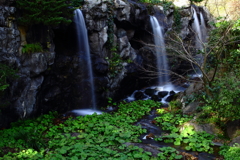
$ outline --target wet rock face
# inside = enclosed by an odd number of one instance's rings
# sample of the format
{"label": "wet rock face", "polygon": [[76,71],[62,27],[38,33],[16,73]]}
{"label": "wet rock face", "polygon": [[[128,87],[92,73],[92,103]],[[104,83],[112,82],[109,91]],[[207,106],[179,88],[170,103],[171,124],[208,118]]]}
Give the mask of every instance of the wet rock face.
{"label": "wet rock face", "polygon": [[41,74],[43,72],[47,70],[48,66],[48,65],[52,64],[53,61],[55,57],[55,53],[54,52],[46,53],[42,53],[38,52],[40,53],[34,53],[30,55],[22,55],[21,67],[20,69],[22,74],[29,75],[31,77],[37,76]]}
{"label": "wet rock face", "polygon": [[20,30],[19,30],[17,25],[15,16],[16,8],[8,5],[12,5],[14,1],[1,0],[0,3],[0,63],[3,63],[17,70],[18,78],[13,80],[9,81],[10,87],[6,91],[5,97],[0,97],[7,101],[5,102],[8,104],[5,108],[1,109],[0,119],[1,121],[0,128],[8,126],[10,122],[11,122],[20,118],[24,118],[32,116],[40,109],[36,107],[37,102],[37,98],[38,92],[44,80],[44,76],[42,74],[48,69],[49,65],[53,64],[55,56],[55,52],[37,53],[29,54],[29,55],[21,53],[21,40],[23,41]]}
{"label": "wet rock face", "polygon": [[[73,22],[69,27],[63,26],[54,30],[55,37],[54,41],[56,48],[54,48],[53,42],[53,35],[46,27],[39,25],[34,25],[26,30],[25,37],[20,27],[16,25],[16,19],[14,18],[16,10],[12,5],[14,1],[10,0],[0,0],[0,62],[10,65],[19,70],[19,78],[11,82],[11,86],[8,92],[8,99],[11,104],[8,108],[5,115],[13,115],[16,119],[32,116],[36,114],[46,113],[51,110],[56,110],[63,112],[73,108],[79,108],[78,102],[84,100],[84,90],[80,86],[82,72],[78,71],[81,66],[81,60],[76,55],[76,36]],[[97,102],[99,104],[104,105],[104,100],[107,97],[116,97],[117,100],[125,97],[127,93],[131,93],[135,90],[153,83],[154,80],[146,80],[141,78],[146,76],[139,67],[140,66],[152,71],[156,71],[156,57],[153,45],[152,29],[149,20],[149,11],[145,5],[140,3],[136,0],[113,0],[112,2],[108,0],[88,0],[82,8],[88,32],[93,70]],[[174,22],[172,7],[168,12],[163,12],[163,6],[152,8],[151,15],[155,15],[164,28],[163,32],[172,31]],[[51,42],[52,46],[51,52],[43,53],[36,53],[29,55],[20,54],[21,47],[25,42],[30,43],[40,42],[43,46],[45,50],[47,42]],[[185,7],[179,11],[182,16],[179,34],[183,39],[188,39],[191,34],[188,27],[191,26],[191,15],[189,7]],[[114,56],[113,52],[117,53],[122,60],[121,67],[115,76],[110,76],[110,62],[106,59]],[[178,60],[172,58],[169,63],[173,66],[176,66],[175,71],[180,67]],[[109,45],[109,40],[113,44],[114,52]],[[6,117],[0,116],[0,120],[7,121]],[[204,12],[206,20],[209,15]],[[205,11],[203,7],[202,11]],[[165,34],[165,37],[169,36]]]}
{"label": "wet rock face", "polygon": [[[104,1],[89,1],[83,6],[82,10],[84,13],[86,25],[88,30],[90,50],[93,58],[92,59],[94,73],[97,77],[101,76],[104,79],[108,79],[107,81],[109,82],[106,87],[98,87],[100,90],[97,91],[103,96],[103,95],[112,97],[117,91],[120,87],[120,84],[124,77],[126,77],[128,64],[121,62],[122,67],[115,76],[111,76],[109,72],[111,64],[109,64],[109,61],[105,61],[106,57],[113,58],[111,48],[108,41],[112,41],[113,47],[122,59],[129,59],[133,61],[137,58],[135,48],[130,44],[132,39],[136,38],[136,34],[135,30],[141,28],[144,30],[145,21],[147,17],[146,7],[139,8],[138,4],[136,2],[135,4],[120,0],[110,2],[110,1],[102,0]],[[101,90],[100,88],[105,88],[105,90]],[[106,94],[106,88],[108,91]]]}
{"label": "wet rock face", "polygon": [[14,0],[0,0],[0,5],[7,6],[8,6],[14,3],[16,1]]}
{"label": "wet rock face", "polygon": [[[5,0],[1,0],[0,3],[0,63],[3,63],[10,66],[15,67],[15,69],[18,65],[19,67],[17,55],[18,57],[18,49],[20,45],[20,33],[17,28],[15,21],[13,17],[16,9],[12,7],[7,6],[9,2],[9,1]],[[12,109],[15,107],[7,105],[1,112],[0,115],[0,128],[4,127],[12,121],[17,119],[16,110],[16,109]],[[5,103],[9,104],[9,101],[13,100],[14,101],[15,101],[19,98],[15,96],[14,97],[10,97],[9,95],[4,96],[6,97],[1,96],[1,100],[5,99],[3,103]],[[25,87],[25,86],[21,86],[22,90],[23,92]],[[10,92],[8,88],[8,93]],[[15,110],[15,112],[11,111]],[[20,93],[22,92],[17,92]]]}
{"label": "wet rock face", "polygon": [[4,62],[12,65],[17,62],[17,57],[18,49],[20,45],[20,33],[17,28],[15,20],[15,18],[13,17],[16,10],[14,7],[4,6],[0,5],[0,62]]}

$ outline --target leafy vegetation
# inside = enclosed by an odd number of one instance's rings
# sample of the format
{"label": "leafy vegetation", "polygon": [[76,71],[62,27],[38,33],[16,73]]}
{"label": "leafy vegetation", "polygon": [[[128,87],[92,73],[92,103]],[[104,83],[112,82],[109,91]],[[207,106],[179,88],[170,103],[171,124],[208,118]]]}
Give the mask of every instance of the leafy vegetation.
{"label": "leafy vegetation", "polygon": [[222,155],[223,156],[225,160],[238,160],[240,156],[240,145],[238,144],[234,144],[236,145],[231,146],[233,147],[229,146],[223,146],[221,147],[221,151],[219,152],[221,156]]}
{"label": "leafy vegetation", "polygon": [[[113,159],[151,159],[151,154],[138,147],[125,145],[126,142],[139,142],[138,136],[147,131],[138,126],[131,125],[137,120],[148,113],[152,107],[160,107],[159,103],[151,101],[137,101],[127,104],[121,103],[117,112],[112,114],[106,113],[99,115],[94,114],[90,116],[71,118],[57,123],[53,122],[57,119],[56,113],[51,113],[38,118],[34,120],[28,120],[15,123],[11,129],[7,129],[0,131],[2,139],[0,143],[0,159],[79,159],[106,159],[110,157]],[[235,21],[221,21],[215,24],[216,29],[211,32],[208,43],[204,44],[204,49],[200,51],[205,57],[205,64],[199,67],[203,74],[203,82],[205,86],[205,92],[201,95],[190,95],[185,102],[189,103],[203,98],[200,118],[207,122],[215,123],[221,126],[232,120],[240,119],[239,99],[240,93],[239,73],[240,37],[240,20]],[[213,136],[205,132],[196,132],[192,126],[184,126],[181,131],[180,127],[193,118],[179,113],[179,103],[172,101],[168,110],[164,109],[158,109],[158,112],[161,116],[154,119],[161,128],[166,131],[166,135],[155,139],[176,145],[182,145],[188,150],[202,152],[212,152],[212,144]],[[70,23],[69,17],[72,17],[73,6],[77,7],[84,2],[75,0],[68,4],[66,0],[54,1],[56,0],[17,0],[17,6],[21,9],[19,21],[22,25],[42,24],[51,26],[55,26],[61,23]],[[108,9],[108,48],[112,54],[105,59],[109,62],[109,67],[110,77],[115,77],[122,70],[124,61],[117,52],[117,46],[113,46],[114,30],[113,1],[111,0]],[[0,63],[0,91],[4,90],[8,87],[7,78],[15,75],[15,71]],[[229,160],[239,156],[240,148],[238,144],[232,147],[228,146],[222,147],[220,153],[225,159]],[[158,158],[163,159],[181,159],[182,157],[176,149],[169,147],[159,149],[163,152],[158,154]],[[41,44],[28,44],[23,46],[22,53],[28,54],[42,51]],[[170,1],[150,0],[140,0],[144,3],[163,5],[165,12],[174,4]],[[178,10],[174,10],[174,26],[177,30],[181,23],[181,17]],[[189,0],[192,2],[200,2],[203,0]],[[109,104],[114,104],[109,98]],[[214,73],[209,79],[210,72]]]}
{"label": "leafy vegetation", "polygon": [[29,44],[23,45],[22,49],[22,53],[25,54],[29,54],[38,52],[42,52],[43,51],[42,47],[39,43],[35,43],[33,44]]}
{"label": "leafy vegetation", "polygon": [[190,0],[191,3],[196,2],[194,3],[199,3],[203,1],[204,0]]}
{"label": "leafy vegetation", "polygon": [[182,159],[182,155],[179,155],[179,150],[178,152],[175,148],[169,147],[164,147],[160,148],[160,152],[161,150],[162,152],[158,154],[158,157],[163,160],[164,159],[173,160],[178,159]]}
{"label": "leafy vegetation", "polygon": [[110,0],[110,2],[108,4],[108,35],[107,46],[110,52],[110,56],[105,58],[108,61],[109,65],[109,74],[111,78],[114,78],[123,68],[123,61],[119,54],[117,52],[117,47],[114,43],[114,13],[113,15],[114,9],[114,4],[112,0]]}
{"label": "leafy vegetation", "polygon": [[181,15],[178,9],[178,8],[175,7],[173,14],[174,16],[174,22],[173,26],[177,32],[178,30],[179,32],[182,23],[181,20]]}
{"label": "leafy vegetation", "polygon": [[[212,52],[211,56],[215,56],[214,60],[210,61],[207,69],[211,70],[213,68],[215,69],[214,76],[211,81],[206,87],[206,92],[202,94],[203,111],[200,118],[202,118],[203,121],[218,124],[219,126],[224,128],[226,123],[230,121],[235,120],[240,118],[239,106],[240,100],[239,102],[238,98],[240,94],[239,85],[240,84],[239,79],[240,74],[239,65],[239,58],[240,54],[239,45],[239,41],[240,39],[238,35],[240,34],[239,25],[239,20],[237,21],[226,21],[220,22],[216,24],[217,29],[213,30],[210,37],[209,41],[209,45],[216,45],[214,41],[221,38],[222,40],[217,45]],[[224,38],[222,33],[227,33]]]}
{"label": "leafy vegetation", "polygon": [[16,73],[17,71],[14,69],[10,67],[5,64],[0,63],[0,91],[2,91],[6,89],[8,86],[9,88],[9,85],[7,81],[8,78],[17,78]]}
{"label": "leafy vegetation", "polygon": [[110,59],[109,57],[104,58],[108,61],[109,65],[109,71],[110,77],[114,77],[121,71],[123,67],[122,62],[123,64],[123,61],[119,54],[117,53],[117,49],[114,47],[113,47],[109,50],[111,51],[111,55]]}
{"label": "leafy vegetation", "polygon": [[164,0],[163,1],[159,0],[140,0],[141,3],[146,3],[152,5],[162,5],[164,10],[165,11],[169,10],[173,5],[173,2]]}
{"label": "leafy vegetation", "polygon": [[107,43],[107,48],[109,51],[109,56],[105,58],[108,61],[109,65],[109,77],[112,78],[113,78],[121,72],[123,68],[124,68],[123,63],[126,62],[130,63],[131,61],[128,57],[125,61],[117,52],[117,47],[114,43],[114,6],[115,8],[113,0],[110,0],[108,3],[108,9],[107,7],[108,17],[107,21],[108,25],[108,32],[107,30],[108,35],[108,39],[106,45]]}
{"label": "leafy vegetation", "polygon": [[240,102],[238,97],[240,96],[240,89],[239,87],[240,83],[238,79],[235,75],[230,75],[232,76],[225,76],[222,78],[218,79],[213,83],[212,88],[211,88],[214,93],[212,97],[210,98],[204,95],[203,96],[205,99],[205,103],[203,107],[203,111],[202,115],[205,119],[207,121],[221,125],[225,124],[230,121],[237,120],[235,119],[240,119],[240,115],[239,104]]}
{"label": "leafy vegetation", "polygon": [[178,111],[168,112],[162,112],[162,110],[158,110],[161,115],[155,119],[158,125],[160,125],[164,131],[170,132],[169,134],[159,137],[155,140],[162,141],[166,143],[172,143],[177,146],[180,145],[184,145],[186,150],[189,150],[201,152],[210,152],[210,154],[213,150],[211,146],[213,146],[212,141],[214,137],[214,136],[209,134],[205,132],[199,132],[195,131],[193,127],[191,125],[185,126],[181,130],[180,127],[185,123],[191,120],[193,118],[192,117],[178,113],[179,109]]}
{"label": "leafy vegetation", "polygon": [[[73,4],[69,3],[68,4],[66,0],[57,0],[59,1],[53,0],[30,0],[32,1],[26,0],[18,0],[16,1],[17,5],[17,9],[18,7],[20,9],[20,13],[21,15],[18,21],[21,25],[27,25],[25,26],[36,24],[43,24],[49,26],[56,26],[60,24],[60,23],[64,23],[67,24],[71,22],[70,18],[73,16],[73,12],[74,8],[70,6],[74,5]],[[73,1],[75,5],[79,4],[77,0]]]}
{"label": "leafy vegetation", "polygon": [[71,0],[71,5],[74,7],[79,7],[83,5],[84,4],[84,0]]}
{"label": "leafy vegetation", "polygon": [[6,106],[8,102],[5,100],[3,100],[4,94],[6,93],[6,89],[8,88],[10,84],[9,85],[9,80],[14,80],[12,79],[18,78],[17,71],[16,69],[13,69],[13,67],[7,65],[2,63],[0,63],[0,100],[1,98],[0,105],[0,111],[1,113],[1,108],[5,107]]}
{"label": "leafy vegetation", "polygon": [[14,123],[11,129],[0,130],[0,132],[2,139],[0,143],[1,159],[10,159],[14,157],[21,159],[78,159],[76,158],[85,159],[103,159],[111,157],[114,159],[133,159],[137,158],[142,159],[150,159],[151,153],[147,152],[140,148],[135,146],[126,146],[125,142],[139,142],[138,136],[147,131],[139,126],[131,125],[151,110],[152,107],[159,107],[160,103],[149,100],[147,101],[137,101],[130,103],[121,103],[117,112],[111,114],[107,113],[104,113],[100,115],[95,114],[82,117],[70,118],[64,121],[56,117],[57,113],[52,113],[40,117],[34,120],[27,120]]}
{"label": "leafy vegetation", "polygon": [[112,47],[110,50],[111,52],[111,56],[109,57],[104,58],[108,61],[109,65],[109,75],[112,79],[113,78],[121,72],[124,66],[123,65],[124,62],[130,63],[133,62],[129,59],[125,60],[117,53],[117,49],[116,47]]}

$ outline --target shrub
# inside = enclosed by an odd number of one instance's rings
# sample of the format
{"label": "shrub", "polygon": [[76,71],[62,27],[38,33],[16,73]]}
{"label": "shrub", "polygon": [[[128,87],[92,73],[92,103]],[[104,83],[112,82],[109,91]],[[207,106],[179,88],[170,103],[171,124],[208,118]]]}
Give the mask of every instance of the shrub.
{"label": "shrub", "polygon": [[239,144],[235,144],[235,145],[231,147],[229,146],[222,146],[220,152],[219,151],[220,155],[221,155],[223,156],[225,160],[239,160],[240,154],[240,146]]}
{"label": "shrub", "polygon": [[7,81],[8,78],[15,78],[17,77],[16,74],[17,71],[8,66],[4,64],[0,63],[0,91],[2,91],[6,89],[9,85]]}
{"label": "shrub", "polygon": [[22,53],[27,54],[29,54],[37,52],[42,52],[43,51],[42,47],[39,43],[36,43],[32,44],[28,44],[24,45],[22,49]]}
{"label": "shrub", "polygon": [[218,79],[213,83],[211,88],[210,88],[213,94],[213,96],[212,97],[204,96],[205,100],[205,104],[203,108],[204,114],[208,116],[209,117],[213,117],[211,118],[212,120],[214,116],[216,122],[225,122],[224,124],[229,121],[232,120],[240,119],[240,110],[239,106],[240,102],[239,95],[240,97],[240,87],[239,89],[240,83],[239,79],[236,75],[230,74],[229,74],[224,77]]}
{"label": "shrub", "polygon": [[27,25],[25,26],[36,24],[43,24],[49,26],[56,26],[60,24],[61,23],[69,23],[71,22],[70,18],[72,18],[74,8],[70,6],[73,4],[69,3],[69,5],[66,0],[30,0],[18,0],[16,1],[17,5],[17,8],[19,8],[21,12],[20,13],[21,17],[17,21],[22,25]]}

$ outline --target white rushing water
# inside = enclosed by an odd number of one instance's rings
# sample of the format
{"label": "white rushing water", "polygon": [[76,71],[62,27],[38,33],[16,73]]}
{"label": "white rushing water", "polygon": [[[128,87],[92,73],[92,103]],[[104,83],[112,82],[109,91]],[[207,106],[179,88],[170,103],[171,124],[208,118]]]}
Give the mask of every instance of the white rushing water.
{"label": "white rushing water", "polygon": [[167,58],[166,53],[164,38],[162,31],[162,27],[160,25],[158,21],[155,16],[150,16],[150,22],[152,27],[154,39],[156,53],[157,61],[157,66],[159,74],[158,77],[158,85],[163,85],[169,82],[169,70]]}
{"label": "white rushing water", "polygon": [[207,30],[204,18],[202,12],[200,12],[200,19],[201,25],[200,23],[201,27],[201,31],[202,41],[204,44],[207,40],[206,41],[207,37]]}
{"label": "white rushing water", "polygon": [[[76,27],[77,43],[78,46],[77,53],[81,63],[80,65],[81,71],[82,83],[81,81],[79,92],[83,92],[84,94],[84,98],[81,103],[81,108],[87,108],[87,110],[81,110],[84,113],[80,113],[80,110],[75,110],[73,110],[81,115],[83,114],[89,114],[95,112],[93,111],[97,112],[96,109],[96,102],[95,97],[93,76],[92,65],[91,61],[89,44],[88,39],[87,31],[84,18],[82,13],[80,9],[76,9],[74,12],[74,22]],[[91,112],[90,108],[91,109],[93,110]]]}
{"label": "white rushing water", "polygon": [[203,48],[202,41],[202,32],[200,27],[200,23],[198,18],[197,13],[194,7],[192,7],[193,18],[194,20],[192,24],[193,31],[195,32],[195,45],[196,49],[201,50]]}
{"label": "white rushing water", "polygon": [[161,98],[160,102],[164,103],[162,104],[169,103],[166,100],[170,95],[171,92],[178,93],[178,92],[182,92],[186,89],[184,88],[179,86],[175,86],[170,83],[168,83],[168,84],[160,86],[153,86],[145,88],[140,90],[136,90],[129,96],[124,99],[127,102],[131,102],[137,100],[136,98],[136,94],[140,92],[142,93],[142,99],[140,100],[145,100],[152,99],[152,97],[150,95],[146,94],[146,90],[149,90],[150,89],[154,91],[154,95],[158,95],[159,92],[165,92],[165,91],[169,93],[165,95],[165,96]]}
{"label": "white rushing water", "polygon": [[91,115],[95,113],[98,114],[102,114],[102,112],[100,111],[95,110],[91,109],[78,109],[76,110],[75,110],[70,111],[78,116]]}
{"label": "white rushing water", "polygon": [[[193,31],[195,32],[195,45],[196,51],[199,50],[203,50],[204,48],[204,43],[206,42],[207,36],[207,31],[205,21],[202,12],[199,13],[200,21],[197,15],[197,13],[194,7],[192,7],[193,18],[194,20],[192,24]],[[193,73],[193,78],[196,77],[202,77],[202,75],[199,69],[200,68],[195,67],[195,73]],[[197,54],[195,57],[195,58],[199,64],[202,64],[203,62],[203,55],[201,54]]]}

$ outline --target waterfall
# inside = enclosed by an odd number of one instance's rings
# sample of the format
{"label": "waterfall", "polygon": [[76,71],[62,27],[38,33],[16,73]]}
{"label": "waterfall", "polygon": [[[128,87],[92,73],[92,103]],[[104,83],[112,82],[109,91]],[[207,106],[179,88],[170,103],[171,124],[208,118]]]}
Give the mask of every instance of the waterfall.
{"label": "waterfall", "polygon": [[[203,45],[206,41],[207,33],[206,26],[202,12],[200,12],[200,21],[197,15],[197,13],[194,7],[192,7],[193,17],[194,21],[193,22],[192,27],[195,33],[195,46],[196,50],[202,50],[204,46]],[[203,60],[203,55],[201,54],[197,54],[195,57],[199,64],[202,64]],[[201,77],[202,75],[199,69],[195,65],[195,75],[194,73],[193,77]]]}
{"label": "waterfall", "polygon": [[90,108],[94,110],[96,109],[96,105],[94,87],[93,76],[91,59],[90,55],[90,51],[88,39],[87,31],[84,18],[82,13],[80,9],[78,9],[74,11],[74,22],[76,26],[77,44],[77,54],[80,60],[81,75],[80,75],[82,79],[80,90],[79,92],[84,92],[84,99],[83,97],[81,101],[84,103],[80,105],[85,108]]}
{"label": "waterfall", "polygon": [[192,26],[193,30],[195,33],[195,45],[196,49],[200,50],[203,49],[202,42],[202,32],[200,28],[200,24],[197,14],[196,9],[195,11],[194,7],[192,7],[193,17],[194,20]]}
{"label": "waterfall", "polygon": [[165,44],[163,35],[162,31],[162,27],[160,25],[158,21],[154,16],[150,16],[150,21],[152,28],[154,36],[155,49],[156,53],[157,61],[157,66],[159,74],[158,79],[158,85],[162,85],[165,83],[169,82],[169,69],[166,54]]}
{"label": "waterfall", "polygon": [[205,22],[202,12],[200,12],[200,19],[201,25],[200,23],[201,27],[201,35],[202,37],[201,38],[203,43],[205,43],[207,38],[207,31]]}

